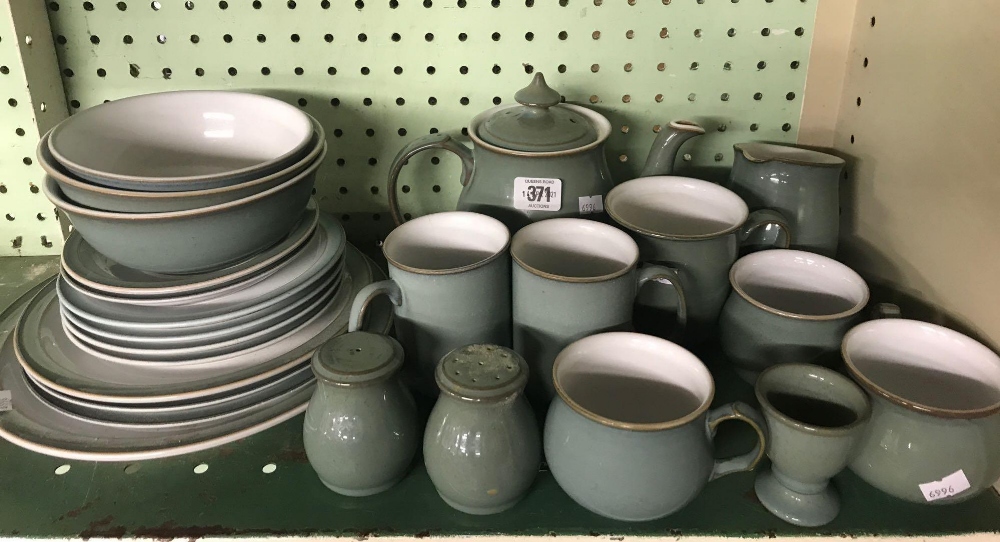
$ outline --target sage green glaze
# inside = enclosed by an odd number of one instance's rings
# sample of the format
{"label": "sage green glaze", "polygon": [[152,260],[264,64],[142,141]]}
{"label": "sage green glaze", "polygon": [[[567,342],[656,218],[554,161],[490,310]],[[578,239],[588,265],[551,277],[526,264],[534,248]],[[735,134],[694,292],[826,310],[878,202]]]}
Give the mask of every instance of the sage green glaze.
{"label": "sage green glaze", "polygon": [[[871,407],[865,393],[849,379],[830,369],[808,364],[787,364],[766,369],[757,380],[754,391],[768,425],[769,437],[767,451],[772,466],[756,475],[755,490],[760,502],[774,515],[792,524],[810,527],[825,525],[838,515],[840,508],[839,494],[828,481],[846,466],[870,417]],[[821,400],[842,406],[854,413],[856,420],[846,425],[832,427],[812,425],[796,418],[797,412],[780,411],[769,400],[769,393],[781,393]]]}
{"label": "sage green glaze", "polygon": [[[516,93],[519,104],[496,106],[474,117],[467,130],[473,145],[472,150],[445,134],[432,134],[413,141],[398,152],[390,168],[387,187],[390,211],[397,225],[404,221],[396,193],[399,173],[409,159],[423,150],[442,149],[456,154],[462,162],[461,182],[463,187],[456,210],[479,212],[499,219],[513,232],[537,220],[562,217],[604,218],[604,211],[582,211],[580,198],[606,195],[614,185],[607,165],[604,146],[611,133],[611,123],[601,114],[580,106],[556,103],[558,93],[545,86],[541,73],[536,73],[532,84]],[[665,175],[671,173],[675,156],[681,145],[691,137],[705,133],[701,127],[686,121],[674,121],[656,137],[643,170],[644,175]],[[536,210],[515,208],[515,181],[517,177],[556,179],[561,181],[561,199],[559,209]]]}
{"label": "sage green glaze", "polygon": [[[772,365],[791,363],[809,363],[830,366],[839,365],[838,352],[843,338],[849,329],[862,320],[861,311],[868,302],[869,292],[864,280],[848,267],[829,258],[802,251],[778,249],[753,253],[738,260],[730,270],[730,284],[733,289],[723,307],[719,320],[719,336],[723,353],[736,367],[737,372],[750,384],[754,384],[759,373]],[[744,280],[771,289],[760,298],[754,297],[760,292],[740,283]],[[803,309],[802,313],[777,306],[776,301]],[[744,271],[747,278],[740,278]]]}
{"label": "sage green glaze", "polygon": [[[561,353],[553,368],[558,395],[551,403],[545,423],[544,452],[550,470],[562,489],[578,504],[602,516],[625,521],[648,521],[668,516],[691,502],[708,482],[731,473],[752,470],[763,456],[767,438],[765,422],[753,408],[738,401],[709,410],[714,393],[714,383],[708,370],[692,353],[669,341],[646,335],[620,332],[597,334],[576,342]],[[600,396],[601,403],[650,400],[649,386],[663,385],[688,394],[699,402],[657,413],[657,406],[663,407],[669,401],[639,402],[618,411],[642,412],[643,423],[627,418],[611,418],[582,406]],[[713,441],[719,423],[736,419],[752,426],[758,438],[752,451],[728,459],[715,459]],[[576,379],[597,374],[609,374],[630,379],[629,390],[619,382],[602,389],[598,384],[575,388]]]}
{"label": "sage green glaze", "polygon": [[428,475],[442,499],[452,507],[466,513],[480,515],[499,513],[512,507],[526,494],[537,475],[541,459],[541,447],[538,427],[531,409],[523,395],[523,390],[528,378],[528,367],[524,360],[513,351],[499,346],[482,344],[463,347],[451,352],[441,360],[435,375],[441,391],[426,425],[423,448],[424,460]]}
{"label": "sage green glaze", "polygon": [[387,490],[398,482],[408,472],[419,443],[419,423],[414,400],[398,376],[403,360],[402,347],[391,337],[364,332],[353,332],[334,338],[313,355],[313,368],[318,384],[306,411],[303,427],[303,443],[307,457],[323,484],[335,492],[349,496],[367,496]]}
{"label": "sage green glaze", "polygon": [[[636,179],[620,184],[609,193],[606,203],[608,215],[632,236],[639,248],[641,260],[649,264],[659,264],[675,269],[686,306],[687,319],[684,327],[670,325],[677,320],[677,298],[674,292],[660,288],[645,288],[636,301],[638,313],[647,321],[636,322],[636,328],[666,338],[679,338],[686,343],[696,343],[713,336],[716,322],[730,290],[729,271],[751,234],[762,229],[769,230],[769,244],[788,248],[788,227],[785,218],[774,211],[763,209],[749,214],[746,206],[736,194],[713,183],[684,177],[657,176]],[[686,217],[712,223],[714,227],[696,235],[674,224],[656,223],[648,217],[650,213],[674,217],[678,222]],[[719,222],[717,217],[728,214],[729,222]],[[692,205],[685,205],[690,198]]]}
{"label": "sage green glaze", "polygon": [[[510,260],[506,239],[492,247],[493,253],[471,253],[469,265],[453,269],[417,268],[395,260],[389,252],[405,245],[408,250],[417,251],[427,248],[404,240],[397,241],[396,232],[418,227],[424,221],[446,221],[451,216],[462,219],[461,215],[471,215],[474,220],[482,219],[503,227],[489,217],[467,213],[451,212],[424,216],[401,226],[388,237],[382,247],[389,261],[389,280],[373,283],[359,291],[352,307],[349,329],[353,331],[362,328],[367,305],[375,296],[386,295],[396,305],[394,323],[395,335],[402,344],[419,391],[432,396],[437,394],[434,378],[435,367],[443,355],[460,346],[477,342],[505,345],[511,345],[511,297]],[[426,232],[428,236],[451,237],[459,244],[438,253],[446,265],[453,258],[465,259],[458,236],[478,235],[483,239],[483,231],[472,229],[460,232],[443,223]]]}
{"label": "sage green glaze", "polygon": [[788,218],[793,234],[791,247],[814,252],[832,257],[836,254],[839,235],[840,213],[839,197],[840,183],[845,163],[840,157],[795,147],[757,143],[734,144],[735,153],[734,164],[726,186],[742,197],[752,210],[763,208],[774,209]]}
{"label": "sage green glaze", "polygon": [[[552,363],[562,349],[578,339],[604,331],[625,330],[631,327],[633,304],[640,287],[651,280],[676,284],[677,276],[675,270],[661,266],[648,266],[637,270],[638,249],[633,241],[625,234],[608,225],[577,219],[557,219],[534,224],[517,233],[512,244],[513,265],[512,278],[513,312],[513,348],[525,358],[531,368],[532,376],[528,389],[529,398],[541,409],[556,395],[552,380]],[[552,267],[545,265],[559,262],[532,262],[527,251],[532,243],[545,242],[571,252],[575,249],[568,244],[574,241],[586,242],[591,233],[590,247],[597,247],[604,242],[609,242],[608,250],[620,245],[628,256],[628,261],[616,262],[620,268],[613,274],[601,276],[599,270],[587,276],[587,258],[595,264],[607,262],[597,257],[582,257],[577,276],[562,276]],[[538,241],[527,241],[528,236],[542,229],[547,230]],[[614,240],[600,237],[609,231],[615,235]]]}

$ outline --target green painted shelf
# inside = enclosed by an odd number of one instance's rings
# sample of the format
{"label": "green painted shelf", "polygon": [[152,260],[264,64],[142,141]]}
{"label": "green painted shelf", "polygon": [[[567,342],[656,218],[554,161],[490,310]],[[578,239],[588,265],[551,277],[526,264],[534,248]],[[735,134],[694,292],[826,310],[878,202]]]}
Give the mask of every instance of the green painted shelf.
{"label": "green painted shelf", "polygon": [[[1000,533],[1000,496],[991,491],[965,503],[943,507],[913,505],[884,495],[847,472],[835,479],[843,500],[842,514],[833,523],[820,529],[797,529],[773,517],[757,502],[752,489],[753,473],[734,474],[709,484],[696,500],[675,515],[655,522],[631,524],[604,519],[577,506],[559,489],[549,472],[541,472],[529,495],[510,512],[480,518],[453,511],[438,498],[420,462],[396,488],[377,496],[355,499],[338,496],[321,485],[306,460],[301,441],[301,416],[272,429],[228,446],[182,457],[131,464],[66,461],[29,452],[4,442],[0,444],[0,537],[88,538],[92,537],[197,538],[205,536],[246,537],[323,535],[362,538],[369,536],[526,535],[635,535],[675,537],[680,535],[785,536],[933,535],[978,532]],[[4,306],[57,268],[55,258],[0,258],[0,306]],[[735,399],[752,401],[752,390],[723,365],[710,363],[718,383],[717,403]],[[719,441],[720,456],[737,452],[752,440],[747,428],[738,424],[724,424]],[[710,348],[700,354],[707,360],[719,360]],[[70,465],[68,473],[54,474],[61,465]],[[196,475],[195,466],[208,465],[208,470]]]}

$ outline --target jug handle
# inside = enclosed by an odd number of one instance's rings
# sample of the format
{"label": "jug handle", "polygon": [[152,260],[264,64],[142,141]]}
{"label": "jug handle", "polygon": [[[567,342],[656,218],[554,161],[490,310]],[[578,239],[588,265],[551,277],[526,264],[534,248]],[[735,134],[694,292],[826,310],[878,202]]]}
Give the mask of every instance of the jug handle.
{"label": "jug handle", "polygon": [[362,329],[366,320],[367,311],[371,303],[381,295],[386,295],[393,304],[398,307],[402,305],[402,293],[398,284],[392,278],[367,285],[359,291],[353,301],[349,318],[348,331],[353,332]]}
{"label": "jug handle", "polygon": [[763,458],[766,450],[767,440],[766,422],[758,411],[746,403],[740,402],[733,402],[709,411],[706,420],[706,430],[710,439],[714,438],[719,424],[729,420],[739,420],[751,426],[756,433],[758,441],[752,450],[744,454],[734,457],[716,460],[710,476],[709,481],[735,472],[752,471]]}
{"label": "jug handle", "polygon": [[678,300],[676,315],[678,327],[677,334],[682,333],[687,324],[687,304],[685,295],[679,277],[679,272],[674,268],[665,266],[661,264],[646,265],[639,269],[637,275],[637,281],[636,296],[644,284],[651,280],[655,280],[659,284],[666,283],[673,287],[676,293]]}
{"label": "jug handle", "polygon": [[472,176],[474,163],[472,151],[464,145],[456,141],[450,135],[438,133],[425,136],[413,141],[400,150],[391,164],[387,185],[388,201],[392,218],[397,226],[403,223],[405,219],[399,208],[397,189],[398,177],[403,167],[411,157],[420,152],[431,149],[442,149],[452,152],[461,159],[462,167],[461,182],[462,186],[467,186]]}

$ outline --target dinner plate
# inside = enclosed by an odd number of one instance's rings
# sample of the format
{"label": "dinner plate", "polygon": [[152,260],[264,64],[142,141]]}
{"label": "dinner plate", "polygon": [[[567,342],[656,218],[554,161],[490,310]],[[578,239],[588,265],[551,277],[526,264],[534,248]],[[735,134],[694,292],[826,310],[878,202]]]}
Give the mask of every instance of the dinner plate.
{"label": "dinner plate", "polygon": [[117,263],[96,250],[78,233],[71,234],[65,242],[61,260],[62,268],[71,278],[84,287],[116,297],[133,298],[151,298],[174,297],[208,291],[216,291],[223,286],[250,278],[267,270],[287,258],[310,239],[318,225],[320,214],[315,200],[311,200],[298,222],[282,240],[266,249],[236,264],[214,271],[180,275],[155,273],[133,269]]}
{"label": "dinner plate", "polygon": [[255,312],[249,321],[212,330],[197,327],[180,329],[181,333],[150,337],[131,333],[113,333],[91,325],[81,318],[68,310],[61,310],[61,317],[72,326],[79,339],[88,342],[92,339],[105,344],[131,348],[149,349],[166,348],[178,348],[216,344],[229,340],[247,337],[264,329],[283,324],[288,328],[290,320],[301,313],[311,304],[318,299],[327,297],[339,287],[339,281],[342,276],[339,272],[329,275],[316,289],[294,303],[278,311],[258,317]]}
{"label": "dinner plate", "polygon": [[142,365],[148,363],[168,362],[173,365],[213,363],[237,354],[246,353],[281,341],[319,316],[330,305],[338,305],[342,296],[339,289],[329,287],[297,313],[290,316],[283,321],[250,334],[220,341],[211,341],[207,344],[161,348],[149,348],[129,347],[110,344],[87,335],[77,328],[63,316],[62,324],[68,338],[80,349],[90,354],[118,363],[133,365]]}
{"label": "dinner plate", "polygon": [[[87,401],[67,396],[28,379],[31,389],[43,400],[72,414],[99,421],[115,424],[130,424],[149,425],[191,423],[202,419],[238,411],[251,405],[289,392],[300,386],[310,384],[314,377],[309,363],[304,363],[254,387],[235,394],[231,394],[207,401],[174,405],[166,404],[122,406]],[[14,355],[11,351],[6,355]]]}
{"label": "dinner plate", "polygon": [[134,305],[130,302],[122,303],[115,299],[97,297],[74,284],[72,280],[62,280],[58,291],[61,303],[69,310],[96,326],[112,331],[141,334],[146,329],[175,329],[179,327],[199,327],[210,322],[205,320],[218,317],[226,318],[267,309],[279,310],[311,291],[311,287],[300,287],[307,283],[311,284],[323,278],[325,273],[340,264],[347,243],[341,224],[331,217],[323,215],[313,239],[294,256],[291,262],[263,280],[244,288],[218,295],[207,292],[199,295],[209,294],[206,298],[178,305],[158,306],[152,311],[150,307]]}
{"label": "dinner plate", "polygon": [[[83,352],[69,340],[61,326],[53,282],[49,282],[28,305],[21,317],[14,335],[14,350],[19,363],[35,380],[49,388],[74,397],[108,403],[129,404],[156,403],[170,401],[196,400],[242,389],[273,376],[305,359],[322,344],[345,331],[349,313],[344,308],[360,289],[374,280],[381,280],[385,275],[353,246],[348,246],[341,304],[331,306],[308,324],[278,343],[211,363],[194,364],[148,363],[138,366],[120,364]],[[391,306],[376,302],[370,327],[373,332],[387,333],[391,324]]]}

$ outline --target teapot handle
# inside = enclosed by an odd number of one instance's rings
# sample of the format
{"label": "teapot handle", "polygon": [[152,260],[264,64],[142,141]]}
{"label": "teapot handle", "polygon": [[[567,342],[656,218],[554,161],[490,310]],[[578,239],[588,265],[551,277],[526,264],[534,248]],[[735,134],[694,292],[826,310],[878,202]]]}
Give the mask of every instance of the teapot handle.
{"label": "teapot handle", "polygon": [[471,180],[474,162],[472,151],[464,145],[456,141],[450,135],[438,133],[422,137],[410,143],[400,150],[391,164],[387,185],[388,201],[391,214],[396,225],[402,224],[405,220],[403,215],[400,211],[397,193],[398,177],[403,167],[409,159],[418,153],[430,149],[441,149],[449,151],[455,154],[461,159],[462,165],[461,185],[466,186]]}

